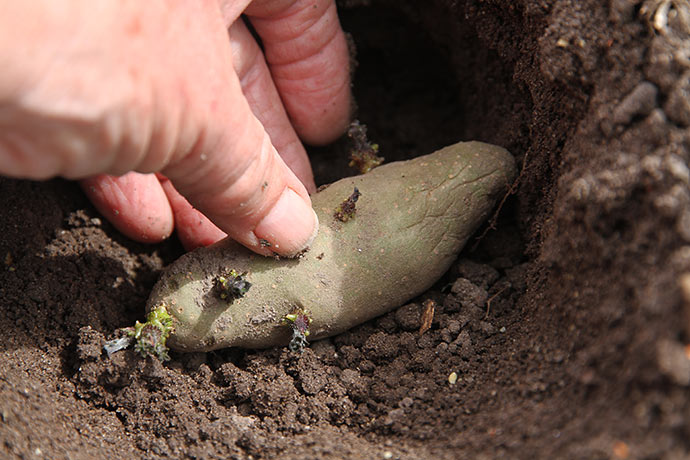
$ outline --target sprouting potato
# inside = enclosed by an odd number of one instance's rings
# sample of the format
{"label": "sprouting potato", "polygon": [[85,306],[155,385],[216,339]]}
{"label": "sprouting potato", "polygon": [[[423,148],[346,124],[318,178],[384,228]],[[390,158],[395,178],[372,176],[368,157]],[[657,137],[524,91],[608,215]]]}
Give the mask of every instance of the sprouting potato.
{"label": "sprouting potato", "polygon": [[[257,255],[229,239],[191,252],[168,267],[151,294],[147,309],[165,306],[173,319],[174,330],[168,343],[172,348],[185,351],[205,351],[232,346],[262,348],[288,344],[292,331],[285,318],[298,312],[308,316],[309,340],[334,335],[397,307],[431,287],[447,270],[471,235],[492,211],[497,199],[506,193],[516,174],[514,159],[504,148],[477,142],[466,142],[449,146],[434,153],[407,161],[383,165],[364,175],[342,179],[311,197],[320,222],[319,234],[308,252],[296,259],[275,259]],[[348,205],[349,216],[345,221],[335,217]]]}

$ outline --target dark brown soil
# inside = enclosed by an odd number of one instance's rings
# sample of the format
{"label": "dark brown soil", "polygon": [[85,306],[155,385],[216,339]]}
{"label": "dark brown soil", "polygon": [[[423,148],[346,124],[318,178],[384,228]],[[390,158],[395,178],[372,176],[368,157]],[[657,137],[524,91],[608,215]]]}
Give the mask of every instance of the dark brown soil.
{"label": "dark brown soil", "polygon": [[[126,240],[95,212],[75,184],[60,180],[43,183],[0,179],[0,305],[0,458],[420,458],[558,458],[677,459],[690,455],[690,196],[690,78],[688,28],[678,12],[688,1],[582,0],[439,0],[427,1],[343,1],[340,15],[358,48],[355,93],[361,120],[388,160],[408,158],[459,140],[477,139],[506,146],[523,165],[519,185],[486,237],[467,249],[439,285],[400,309],[335,338],[317,342],[299,356],[282,349],[180,354],[164,365],[125,350],[108,358],[101,353],[105,337],[143,317],[144,301],[161,268],[182,254],[177,242],[148,247]],[[348,174],[343,143],[313,152],[319,183]],[[431,329],[419,335],[421,305],[429,298],[437,303]],[[666,23],[654,12],[670,3]]]}

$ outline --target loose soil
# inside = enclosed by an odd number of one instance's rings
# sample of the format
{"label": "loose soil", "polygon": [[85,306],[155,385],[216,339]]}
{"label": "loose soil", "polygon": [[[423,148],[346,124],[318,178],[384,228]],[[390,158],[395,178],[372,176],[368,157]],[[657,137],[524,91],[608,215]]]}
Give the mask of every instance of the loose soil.
{"label": "loose soil", "polygon": [[[340,4],[343,27],[352,34],[358,65],[354,86],[359,118],[388,161],[416,156],[460,140],[475,139],[506,146],[523,168],[515,190],[493,222],[466,249],[446,276],[431,290],[393,312],[336,337],[311,344],[301,355],[282,349],[176,354],[165,364],[125,351],[106,358],[101,347],[114,330],[142,318],[145,300],[161,269],[183,252],[174,240],[151,247],[129,241],[98,215],[74,183],[0,180],[0,306],[0,458],[383,458],[564,458],[685,459],[690,453],[690,217],[690,50],[687,0],[515,0],[443,0],[409,1],[345,1]],[[346,141],[312,151],[318,182],[324,183],[348,174]],[[420,334],[422,309],[428,299],[436,303],[431,328]]]}

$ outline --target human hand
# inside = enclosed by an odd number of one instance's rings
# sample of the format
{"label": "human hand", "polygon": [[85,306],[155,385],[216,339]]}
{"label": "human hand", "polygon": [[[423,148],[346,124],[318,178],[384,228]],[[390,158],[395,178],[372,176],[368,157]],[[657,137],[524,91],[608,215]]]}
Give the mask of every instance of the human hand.
{"label": "human hand", "polygon": [[[259,253],[291,255],[302,250],[314,234],[316,224],[307,191],[315,189],[310,166],[299,138],[314,144],[329,142],[343,132],[349,119],[350,100],[348,52],[332,0],[274,0],[146,2],[73,0],[57,4],[49,1],[6,2],[2,7],[0,34],[0,62],[4,71],[0,79],[0,174],[37,179],[52,177],[85,178],[99,173],[161,172],[157,175],[132,173],[117,177],[100,175],[81,182],[97,208],[126,234],[138,240],[157,241],[169,236],[174,222],[186,248],[211,243],[226,234]],[[266,60],[239,15],[244,12],[261,38]],[[199,210],[193,209],[176,189]]]}

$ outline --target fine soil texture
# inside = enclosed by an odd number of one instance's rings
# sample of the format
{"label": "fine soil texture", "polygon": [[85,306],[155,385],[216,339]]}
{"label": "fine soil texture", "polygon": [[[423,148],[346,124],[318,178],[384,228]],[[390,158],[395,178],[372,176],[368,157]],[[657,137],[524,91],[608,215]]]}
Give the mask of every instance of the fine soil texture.
{"label": "fine soil texture", "polygon": [[[173,353],[166,364],[125,349],[108,357],[102,347],[117,329],[143,319],[146,299],[161,270],[184,252],[174,238],[162,245],[140,245],[123,237],[93,209],[76,184],[61,179],[41,183],[0,178],[0,457],[30,459],[134,458],[435,459],[477,458],[678,459],[690,456],[690,63],[690,5],[687,0],[482,0],[376,1],[340,1],[340,17],[356,48],[354,84],[358,118],[387,161],[410,158],[461,140],[478,140],[504,146],[517,157],[519,179],[496,215],[470,242],[446,275],[432,289],[394,311],[333,338],[314,342],[300,354],[281,347],[259,351],[232,349],[203,353]],[[348,166],[348,139],[311,151],[318,184],[355,173]]]}

